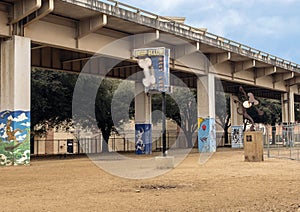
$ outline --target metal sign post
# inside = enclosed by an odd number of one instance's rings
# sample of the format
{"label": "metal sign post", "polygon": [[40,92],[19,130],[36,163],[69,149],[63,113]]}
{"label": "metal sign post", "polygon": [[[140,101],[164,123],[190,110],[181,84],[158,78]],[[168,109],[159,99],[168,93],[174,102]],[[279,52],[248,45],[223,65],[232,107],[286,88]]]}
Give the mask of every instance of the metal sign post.
{"label": "metal sign post", "polygon": [[165,117],[166,111],[166,101],[165,92],[162,92],[162,133],[163,149],[163,155],[164,157],[167,156],[166,151],[167,147],[166,149],[166,115]]}
{"label": "metal sign post", "polygon": [[166,137],[166,92],[171,92],[170,85],[170,73],[169,66],[170,50],[163,47],[158,47],[156,48],[149,48],[133,49],[133,56],[138,58],[138,65],[143,69],[144,75],[142,82],[145,88],[145,92],[149,93],[153,92],[155,93],[160,92],[162,95],[162,132],[163,152],[163,156],[167,156]]}

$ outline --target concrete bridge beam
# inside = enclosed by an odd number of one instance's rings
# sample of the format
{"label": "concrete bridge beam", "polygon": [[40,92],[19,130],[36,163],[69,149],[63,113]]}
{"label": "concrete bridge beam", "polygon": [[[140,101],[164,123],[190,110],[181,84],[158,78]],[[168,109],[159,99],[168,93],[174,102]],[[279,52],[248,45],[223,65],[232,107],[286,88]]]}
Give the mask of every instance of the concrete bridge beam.
{"label": "concrete bridge beam", "polygon": [[82,20],[79,22],[78,35],[77,39],[84,37],[89,34],[95,32],[100,29],[107,24],[107,15],[103,14],[99,16],[89,17],[87,18]]}
{"label": "concrete bridge beam", "polygon": [[30,17],[27,18],[27,22],[24,25],[24,27],[26,27],[31,24],[41,19],[51,13],[54,9],[54,0],[46,0],[48,1],[43,1],[43,3],[41,7],[34,13],[32,18]]}
{"label": "concrete bridge beam", "polygon": [[231,53],[229,52],[226,52],[224,53],[211,54],[210,57],[210,61],[212,65],[214,65],[222,63],[230,60],[231,58]]}
{"label": "concrete bridge beam", "polygon": [[237,73],[241,71],[247,70],[256,66],[256,61],[254,60],[249,60],[245,61],[237,62],[235,64],[235,73]]}
{"label": "concrete bridge beam", "polygon": [[271,67],[261,68],[257,68],[256,71],[256,79],[267,76],[273,74],[277,72],[277,67],[273,66]]}
{"label": "concrete bridge beam", "polygon": [[274,77],[274,83],[288,80],[293,78],[294,76],[294,72],[287,72],[289,73],[276,74]]}
{"label": "concrete bridge beam", "polygon": [[151,43],[158,41],[160,38],[160,31],[158,30],[154,30],[156,31],[152,33],[138,34],[133,36],[131,41],[132,43],[132,49],[143,48],[151,47]]}
{"label": "concrete bridge beam", "polygon": [[14,24],[21,20],[32,13],[38,10],[42,5],[42,0],[19,0],[21,1],[16,1],[14,6],[12,9],[12,18],[10,22],[10,24]]}

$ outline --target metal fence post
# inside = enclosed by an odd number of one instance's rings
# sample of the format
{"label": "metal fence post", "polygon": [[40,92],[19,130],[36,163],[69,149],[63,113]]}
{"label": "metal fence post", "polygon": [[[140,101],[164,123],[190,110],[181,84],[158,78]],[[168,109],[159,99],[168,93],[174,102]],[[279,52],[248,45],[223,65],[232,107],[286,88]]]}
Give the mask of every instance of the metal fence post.
{"label": "metal fence post", "polygon": [[[269,130],[268,127],[266,132],[267,134],[267,153],[269,159],[270,157],[270,147],[269,134]],[[271,128],[272,130],[272,125]]]}
{"label": "metal fence post", "polygon": [[39,155],[39,140],[37,140],[36,144],[37,142],[37,155]]}

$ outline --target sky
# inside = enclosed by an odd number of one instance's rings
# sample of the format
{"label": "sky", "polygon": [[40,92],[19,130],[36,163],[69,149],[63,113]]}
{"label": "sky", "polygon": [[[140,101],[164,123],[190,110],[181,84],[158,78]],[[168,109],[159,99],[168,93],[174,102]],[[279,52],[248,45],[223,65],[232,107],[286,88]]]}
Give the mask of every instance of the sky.
{"label": "sky", "polygon": [[175,16],[186,17],[186,24],[190,25],[197,28],[207,28],[208,32],[212,33],[257,49],[293,62],[300,64],[300,0],[150,0],[141,1],[137,0],[120,0],[120,2],[163,16]]}

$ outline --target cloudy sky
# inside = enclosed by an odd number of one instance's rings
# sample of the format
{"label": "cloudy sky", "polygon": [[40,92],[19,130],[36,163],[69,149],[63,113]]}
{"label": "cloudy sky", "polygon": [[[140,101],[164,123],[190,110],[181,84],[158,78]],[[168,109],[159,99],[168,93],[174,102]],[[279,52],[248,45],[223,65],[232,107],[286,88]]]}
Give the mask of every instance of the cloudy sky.
{"label": "cloudy sky", "polygon": [[141,1],[135,0],[121,0],[119,1],[163,16],[179,16],[186,17],[186,24],[190,25],[194,27],[205,28],[210,32],[241,43],[291,61],[300,64],[300,0],[150,0]]}

